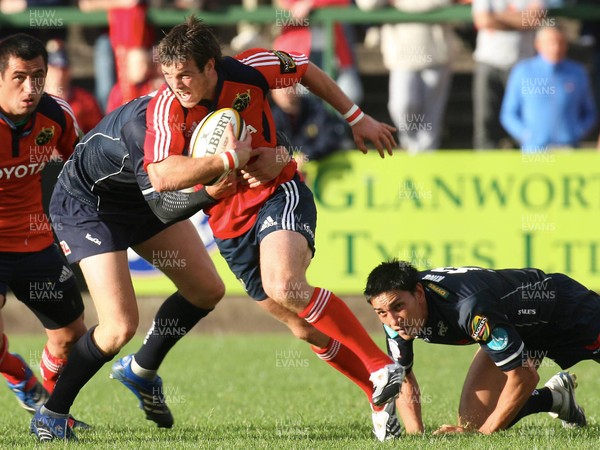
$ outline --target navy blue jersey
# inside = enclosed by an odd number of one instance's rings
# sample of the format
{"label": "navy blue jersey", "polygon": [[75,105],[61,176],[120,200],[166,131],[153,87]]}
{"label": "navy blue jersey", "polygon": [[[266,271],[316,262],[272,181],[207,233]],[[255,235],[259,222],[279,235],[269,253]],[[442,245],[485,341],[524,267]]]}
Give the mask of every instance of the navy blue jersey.
{"label": "navy blue jersey", "polygon": [[153,191],[147,174],[143,168],[143,149],[136,145],[138,141],[142,146],[145,133],[145,120],[147,107],[152,95],[138,98],[122,106],[108,115],[82,139],[60,173],[58,181],[70,195],[102,212],[108,213],[121,211],[136,212],[149,212],[149,207],[142,192]]}
{"label": "navy blue jersey", "polygon": [[[600,344],[596,345],[600,331],[600,297],[575,281],[561,274],[547,274],[537,269],[514,269],[494,270],[475,267],[431,269],[420,273],[420,281],[424,287],[428,310],[428,317],[418,338],[427,342],[455,345],[479,344],[501,370],[508,371],[522,365],[527,358],[536,359],[550,357],[563,367],[568,367],[581,359],[592,358],[600,348]],[[394,330],[386,326],[388,353],[406,367],[412,367],[413,359],[412,341],[403,340]]]}

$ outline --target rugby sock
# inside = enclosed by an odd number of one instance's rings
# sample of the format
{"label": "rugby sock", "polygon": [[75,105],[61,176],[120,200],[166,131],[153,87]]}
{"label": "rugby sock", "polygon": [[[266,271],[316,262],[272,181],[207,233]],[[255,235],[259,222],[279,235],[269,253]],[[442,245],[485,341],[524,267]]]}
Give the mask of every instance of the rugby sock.
{"label": "rugby sock", "polygon": [[144,378],[153,379],[158,368],[172,347],[204,317],[214,309],[204,309],[196,307],[184,298],[180,293],[176,292],[166,299],[159,309],[147,334],[142,346],[134,356],[135,365],[132,362],[132,371],[137,375]]}
{"label": "rugby sock", "polygon": [[51,354],[46,345],[43,351],[40,363],[40,371],[43,381],[43,385],[49,393],[52,393],[57,380],[61,372],[67,361],[67,359],[57,357]]}
{"label": "rugby sock", "polygon": [[93,333],[96,327],[94,326],[74,344],[69,354],[69,361],[64,367],[51,395],[45,406],[49,410],[58,414],[68,414],[71,406],[82,387],[96,374],[105,363],[113,359],[114,355],[105,355],[98,347],[93,339]]}
{"label": "rugby sock", "polygon": [[547,412],[551,411],[553,404],[553,399],[552,392],[549,388],[546,387],[534,390],[532,394],[513,420],[508,426],[507,428],[511,427],[524,417],[525,417],[531,414],[542,412]]}
{"label": "rugby sock", "polygon": [[326,348],[323,349],[318,347],[312,346],[311,347],[318,357],[351,380],[364,391],[370,402],[373,389],[372,384],[369,379],[370,374],[360,359],[351,351],[337,340],[331,339]]}
{"label": "rugby sock", "polygon": [[[10,384],[17,384],[25,381],[27,365],[22,359],[8,352],[9,343],[7,336],[3,333],[3,343],[0,352],[0,372]],[[38,380],[33,375],[23,388],[27,391],[32,388]]]}
{"label": "rugby sock", "polygon": [[375,344],[361,324],[344,302],[328,290],[315,288],[312,297],[304,311],[298,314],[321,332],[339,341],[357,355],[370,374],[382,368],[387,364],[391,364],[392,360]]}

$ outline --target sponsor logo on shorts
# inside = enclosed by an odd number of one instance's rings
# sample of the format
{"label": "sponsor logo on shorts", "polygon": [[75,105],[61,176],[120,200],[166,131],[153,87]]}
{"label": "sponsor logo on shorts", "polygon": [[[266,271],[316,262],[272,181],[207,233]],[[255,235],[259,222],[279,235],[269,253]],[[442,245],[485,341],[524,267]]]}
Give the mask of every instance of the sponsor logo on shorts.
{"label": "sponsor logo on shorts", "polygon": [[88,233],[87,233],[85,238],[90,241],[100,246],[102,242],[97,238],[92,236]]}
{"label": "sponsor logo on shorts", "polygon": [[63,265],[60,277],[59,278],[59,282],[62,283],[69,279],[69,278],[73,276],[73,274],[72,270],[68,267],[64,265]]}
{"label": "sponsor logo on shorts", "polygon": [[71,250],[69,246],[66,242],[67,241],[62,240],[60,243],[61,250],[62,250],[64,255],[67,256],[71,254]]}
{"label": "sponsor logo on shorts", "polygon": [[491,338],[487,345],[490,349],[497,351],[501,351],[505,349],[508,345],[508,333],[504,328],[500,327],[495,327],[491,334]]}
{"label": "sponsor logo on shorts", "polygon": [[448,328],[444,323],[443,321],[439,321],[437,325],[438,327],[438,335],[441,336],[445,336],[448,329]]}
{"label": "sponsor logo on shorts", "polygon": [[266,229],[277,225],[277,224],[270,215],[264,221],[260,228],[259,233]]}
{"label": "sponsor logo on shorts", "polygon": [[490,333],[488,321],[487,317],[483,316],[476,315],[473,319],[471,324],[471,328],[472,332],[471,336],[474,340],[479,341],[486,341],[489,337]]}
{"label": "sponsor logo on shorts", "polygon": [[309,235],[314,241],[315,235],[314,237],[314,233],[310,226],[308,224],[304,223],[303,225],[302,223],[302,227],[305,232],[309,234]]}

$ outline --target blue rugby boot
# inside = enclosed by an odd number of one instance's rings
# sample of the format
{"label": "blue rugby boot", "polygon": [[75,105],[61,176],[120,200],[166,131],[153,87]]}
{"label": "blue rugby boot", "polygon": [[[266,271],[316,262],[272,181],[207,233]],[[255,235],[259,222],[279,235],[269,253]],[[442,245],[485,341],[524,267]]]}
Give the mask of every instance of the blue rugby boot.
{"label": "blue rugby boot", "polygon": [[131,369],[131,363],[133,355],[127,355],[114,363],[111,370],[110,378],[118,380],[122,383],[137,397],[140,402],[139,407],[144,411],[147,420],[151,420],[157,424],[159,428],[172,428],[174,421],[173,417],[165,401],[162,386],[162,379],[158,375],[152,380],[145,379],[133,373]]}
{"label": "blue rugby boot", "polygon": [[[12,354],[22,361],[25,368],[25,380],[18,383],[13,383],[7,382],[8,386],[16,396],[17,400],[22,408],[33,414],[49,399],[49,393],[37,379],[30,368],[25,362],[21,356],[17,354]],[[31,384],[35,379],[35,383],[30,388],[26,389],[26,386]]]}
{"label": "blue rugby boot", "polygon": [[77,441],[77,438],[69,423],[71,417],[67,414],[56,414],[43,407],[36,411],[30,423],[30,432],[35,435],[40,442],[48,442],[54,440]]}

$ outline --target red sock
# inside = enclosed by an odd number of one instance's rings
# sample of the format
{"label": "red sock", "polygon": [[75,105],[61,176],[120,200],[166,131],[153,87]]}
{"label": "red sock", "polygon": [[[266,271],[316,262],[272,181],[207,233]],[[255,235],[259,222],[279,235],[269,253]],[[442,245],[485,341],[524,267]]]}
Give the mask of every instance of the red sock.
{"label": "red sock", "polygon": [[52,355],[46,346],[43,352],[40,364],[40,369],[43,382],[43,385],[49,393],[52,393],[57,380],[63,368],[67,361],[67,359],[59,358]]}
{"label": "red sock", "polygon": [[354,353],[344,346],[338,341],[331,339],[327,347],[323,349],[313,346],[310,347],[317,355],[321,359],[353,381],[359,387],[366,393],[370,403],[373,389],[373,386],[369,379],[370,374],[360,359]]}
{"label": "red sock", "polygon": [[315,288],[312,298],[306,308],[298,315],[323,333],[337,340],[354,353],[362,362],[369,373],[375,372],[393,361],[380,349],[371,338],[358,320],[344,302],[332,293],[324,289]]}
{"label": "red sock", "polygon": [[[17,384],[26,380],[26,374],[27,366],[22,359],[8,352],[8,347],[9,345],[7,336],[3,334],[3,344],[0,350],[0,372],[10,384]],[[29,390],[35,383],[37,380],[33,375],[28,381],[28,382],[25,386],[25,390]]]}

